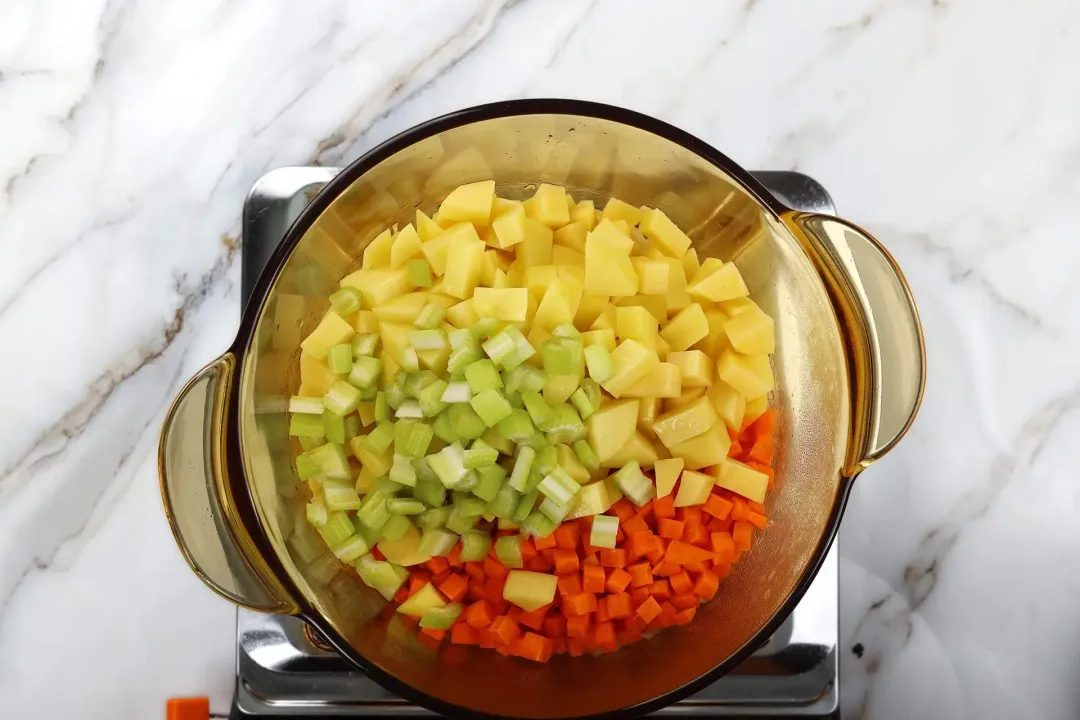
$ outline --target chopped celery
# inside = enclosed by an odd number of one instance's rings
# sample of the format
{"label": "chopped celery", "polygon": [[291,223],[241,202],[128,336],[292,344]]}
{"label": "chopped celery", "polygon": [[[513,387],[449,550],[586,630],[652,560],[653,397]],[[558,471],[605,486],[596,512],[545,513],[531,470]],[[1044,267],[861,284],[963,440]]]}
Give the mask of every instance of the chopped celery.
{"label": "chopped celery", "polygon": [[541,351],[543,359],[544,370],[550,375],[582,375],[584,371],[584,358],[581,339],[554,338],[543,344]]}
{"label": "chopped celery", "polygon": [[501,537],[496,540],[494,545],[496,554],[500,562],[506,567],[512,569],[523,568],[523,560],[521,552],[521,545],[522,537],[519,535],[509,535]]}
{"label": "chopped celery", "polygon": [[315,527],[322,527],[326,524],[328,517],[327,507],[321,499],[316,497],[307,503],[305,507],[305,515],[308,522]]}
{"label": "chopped celery", "polygon": [[333,552],[342,562],[351,563],[361,556],[370,552],[371,546],[364,538],[359,535],[353,535],[338,545],[333,547]]}
{"label": "chopped celery", "polygon": [[488,504],[488,513],[500,519],[509,519],[512,517],[520,499],[520,493],[509,485],[504,483],[498,490],[496,495]]}
{"label": "chopped celery", "polygon": [[482,499],[489,502],[494,499],[502,486],[507,474],[507,470],[499,465],[494,464],[477,469],[478,481],[476,485],[472,490],[473,494]]}
{"label": "chopped celery", "polygon": [[476,439],[469,448],[465,451],[464,458],[464,464],[466,468],[480,468],[495,465],[498,459],[499,452],[491,447],[481,439]]}
{"label": "chopped celery", "polygon": [[508,355],[504,357],[500,364],[504,368],[510,370],[521,365],[531,358],[537,352],[516,327],[511,326],[507,329],[515,342],[513,351]]}
{"label": "chopped celery", "polygon": [[382,528],[371,529],[354,517],[353,524],[355,532],[365,539],[369,545],[374,546],[380,540],[381,536]]}
{"label": "chopped celery", "polygon": [[359,356],[355,358],[353,367],[348,377],[349,383],[358,388],[369,388],[375,386],[379,379],[382,373],[382,361],[376,358],[367,356]]}
{"label": "chopped celery", "polygon": [[327,521],[323,526],[316,528],[328,546],[332,548],[339,545],[354,534],[354,530],[353,525],[348,516],[345,512],[335,512],[329,514]]}
{"label": "chopped celery", "polygon": [[460,484],[467,472],[464,466],[464,450],[459,442],[454,442],[438,453],[426,457],[428,463],[445,488],[454,489]]}
{"label": "chopped celery", "polygon": [[322,416],[325,437],[331,442],[342,444],[346,443],[345,418],[338,414],[328,410]]}
{"label": "chopped celery", "polygon": [[426,457],[417,457],[413,459],[413,465],[416,472],[419,483],[432,483],[437,484],[441,487],[437,477],[428,465]]}
{"label": "chopped celery", "polygon": [[394,425],[394,443],[395,453],[410,457],[420,457],[425,455],[432,439],[434,434],[430,426],[423,422],[409,419],[398,422]]}
{"label": "chopped celery", "polygon": [[475,336],[467,329],[459,329],[455,328],[448,332],[448,340],[452,349],[455,350],[465,347],[478,347]]}
{"label": "chopped celery", "polygon": [[522,391],[521,396],[525,407],[534,423],[539,426],[551,419],[552,412],[550,408],[539,393],[535,391]]}
{"label": "chopped celery", "polygon": [[386,499],[386,509],[392,515],[418,515],[425,512],[426,508],[423,502],[417,499],[411,498],[395,498]]}
{"label": "chopped celery", "polygon": [[328,555],[324,555],[317,558],[309,564],[305,573],[307,578],[317,585],[326,585],[336,576],[340,569],[340,564],[333,558]]}
{"label": "chopped celery", "polygon": [[580,440],[573,443],[573,449],[578,459],[585,468],[591,471],[596,471],[599,467],[599,460],[597,455],[591,446],[584,440]]}
{"label": "chopped celery", "polygon": [[[406,513],[394,513],[382,527],[380,533],[380,538],[393,542],[401,539],[413,526]],[[411,502],[406,499],[396,499],[392,499],[401,502]]]}
{"label": "chopped celery", "polygon": [[595,547],[613,549],[616,547],[617,535],[619,527],[619,520],[617,516],[599,515],[594,515],[589,540],[589,544]]}
{"label": "chopped celery", "polygon": [[380,454],[386,451],[394,441],[395,431],[395,423],[387,422],[385,423],[378,423],[366,437],[365,443],[375,454]]}
{"label": "chopped celery", "polygon": [[561,403],[552,408],[552,418],[540,428],[545,431],[548,441],[552,443],[571,443],[584,438],[587,434],[587,428],[574,408],[566,403]]}
{"label": "chopped celery", "polygon": [[440,413],[447,407],[447,403],[442,399],[447,389],[448,385],[444,380],[437,379],[419,391],[417,395],[417,399],[422,413],[425,418],[430,418],[434,417]]}
{"label": "chopped celery", "polygon": [[374,489],[364,497],[362,504],[356,515],[357,521],[372,530],[379,530],[385,523],[389,519],[390,515],[386,508],[386,495]]}
{"label": "chopped celery", "polygon": [[479,515],[467,515],[461,512],[457,506],[453,506],[449,517],[446,524],[446,529],[455,533],[460,534],[468,531],[475,527],[479,519]]}
{"label": "chopped celery", "polygon": [[510,405],[512,409],[518,409],[523,407],[523,401],[520,393],[515,392],[513,393],[506,393],[507,400]]}
{"label": "chopped celery", "polygon": [[467,382],[450,382],[447,386],[441,397],[442,402],[447,403],[467,403],[471,398],[471,392]]}
{"label": "chopped celery", "polygon": [[322,444],[325,440],[323,436],[311,436],[301,435],[297,437],[303,451],[307,451],[315,448]]}
{"label": "chopped celery", "polygon": [[521,533],[528,536],[537,537],[546,537],[552,534],[557,524],[537,509],[529,514],[522,523]]}
{"label": "chopped celery", "polygon": [[314,541],[314,533],[298,531],[285,542],[294,555],[303,563],[310,563],[322,554],[322,550],[315,540]]}
{"label": "chopped celery", "polygon": [[343,287],[329,296],[330,303],[334,311],[340,316],[344,317],[352,314],[360,310],[362,305],[362,295],[358,289],[350,287]]}
{"label": "chopped celery", "polygon": [[479,481],[479,477],[475,469],[468,469],[464,476],[455,489],[461,491],[471,491],[476,486]]}
{"label": "chopped celery", "polygon": [[327,443],[304,454],[316,462],[320,474],[333,479],[352,479],[352,471],[348,463],[348,459],[342,446],[334,443]]}
{"label": "chopped celery", "polygon": [[433,329],[431,330],[419,330],[409,332],[407,336],[410,344],[418,351],[429,350],[440,350],[445,349],[448,345],[447,335],[443,329]]}
{"label": "chopped celery", "polygon": [[493,427],[510,415],[513,410],[503,393],[496,389],[487,389],[475,395],[471,400],[470,404],[488,428]]}
{"label": "chopped celery", "polygon": [[437,607],[426,610],[421,617],[419,624],[421,628],[436,630],[446,630],[452,627],[463,610],[463,606],[457,602],[452,602],[442,607]]}
{"label": "chopped celery", "polygon": [[501,435],[517,445],[536,445],[539,438],[536,428],[528,412],[523,409],[513,409],[507,417],[498,424],[497,429]]}
{"label": "chopped celery", "polygon": [[395,418],[419,419],[424,417],[421,407],[418,401],[413,399],[407,399],[402,402],[395,412]]}
{"label": "chopped celery", "polygon": [[537,487],[543,495],[560,505],[566,506],[580,490],[581,486],[561,467],[557,467],[543,478]]}
{"label": "chopped celery", "polygon": [[369,388],[361,389],[361,394],[360,398],[362,402],[369,402],[373,401],[377,397],[378,391],[377,386],[373,385],[373,386]]}
{"label": "chopped celery", "polygon": [[460,556],[461,560],[465,562],[478,562],[482,561],[489,551],[492,543],[491,536],[487,532],[475,531],[469,531],[461,534],[462,548]]}
{"label": "chopped celery", "polygon": [[652,481],[640,471],[640,467],[637,461],[631,460],[613,475],[614,482],[621,491],[637,506],[644,506],[655,494],[655,487]]}
{"label": "chopped celery", "polygon": [[306,414],[321,415],[325,409],[323,404],[321,398],[316,398],[297,396],[290,397],[288,412],[295,414]]}
{"label": "chopped celery", "polygon": [[524,491],[528,477],[537,456],[537,452],[532,448],[527,446],[523,446],[519,448],[516,460],[509,481],[509,486],[519,492]]}
{"label": "chopped celery", "polygon": [[428,555],[434,557],[448,555],[458,540],[458,535],[445,529],[433,528],[425,531],[418,545],[417,551],[422,555]]}
{"label": "chopped celery", "polygon": [[536,504],[539,494],[539,490],[533,490],[523,496],[519,501],[515,510],[510,519],[520,523],[524,521],[532,512]]}
{"label": "chopped celery", "polygon": [[534,464],[532,470],[544,477],[555,470],[558,466],[558,450],[553,446],[546,445],[540,447],[537,451],[537,456]]}
{"label": "chopped celery", "polygon": [[372,486],[372,490],[380,492],[384,497],[388,497],[396,495],[402,491],[406,486],[392,480],[388,477],[381,477],[376,480]]}
{"label": "chopped celery", "polygon": [[330,372],[334,374],[347,374],[351,371],[353,363],[353,356],[352,349],[350,344],[345,343],[331,347],[327,356],[327,361]]}
{"label": "chopped celery", "polygon": [[408,282],[412,287],[429,288],[432,284],[432,276],[429,262],[425,259],[415,259],[408,262],[407,271]]}
{"label": "chopped celery", "polygon": [[389,408],[396,410],[399,405],[405,400],[405,394],[403,385],[404,379],[404,374],[400,374],[403,376],[399,379],[398,377],[384,385],[385,395]]}
{"label": "chopped celery", "polygon": [[461,438],[456,431],[451,421],[449,412],[442,412],[436,417],[432,427],[435,435],[448,444],[459,442]]}
{"label": "chopped celery", "polygon": [[330,387],[323,399],[324,407],[340,415],[347,415],[356,409],[361,399],[359,390],[347,382],[336,380]]}
{"label": "chopped celery", "polygon": [[411,346],[406,346],[401,353],[401,366],[403,370],[411,373],[418,372],[420,368],[419,359],[416,349]]}
{"label": "chopped celery", "polygon": [[363,582],[370,587],[377,591],[387,600],[391,600],[408,577],[408,573],[388,562],[376,560],[370,553],[359,558],[354,564]]}
{"label": "chopped celery", "polygon": [[482,344],[483,350],[494,363],[501,365],[503,360],[509,358],[515,349],[515,339],[510,333],[508,327],[490,338]]}
{"label": "chopped celery", "polygon": [[474,362],[465,368],[465,377],[472,394],[476,394],[489,389],[500,389],[504,386],[498,371],[491,360],[484,359]]}
{"label": "chopped celery", "polygon": [[599,383],[605,382],[615,375],[615,365],[610,353],[607,348],[602,345],[597,344],[584,348],[583,352],[588,371],[589,377]]}
{"label": "chopped celery", "polygon": [[386,393],[382,391],[378,391],[375,400],[375,420],[380,423],[388,421],[390,418],[390,409],[387,401],[387,397]]}
{"label": "chopped celery", "polygon": [[439,304],[429,302],[424,306],[414,322],[415,327],[425,330],[433,330],[439,327],[445,315],[445,308]]}
{"label": "chopped celery", "polygon": [[413,489],[413,496],[422,501],[427,505],[433,507],[441,507],[445,502],[445,496],[446,490],[436,478],[434,482],[420,481],[418,480],[417,484]]}
{"label": "chopped celery", "polygon": [[418,516],[416,522],[419,527],[426,530],[445,527],[451,513],[451,509],[448,505],[441,507],[437,507],[426,510]]}
{"label": "chopped celery", "polygon": [[296,470],[299,477],[303,480],[316,477],[321,474],[321,469],[318,460],[310,454],[314,450],[310,450],[301,454],[296,457]]}
{"label": "chopped celery", "polygon": [[377,348],[380,337],[376,334],[370,334],[359,334],[354,337],[351,343],[351,347],[353,358],[353,364],[355,364],[355,359],[364,356],[373,357]]}
{"label": "chopped celery", "polygon": [[405,455],[395,454],[392,467],[389,472],[389,479],[398,484],[410,487],[415,487],[417,480],[416,473],[409,457]]}
{"label": "chopped celery", "polygon": [[582,419],[586,419],[594,413],[599,407],[600,401],[599,390],[596,391],[595,398],[591,396],[590,392],[585,383],[590,383],[591,387],[595,387],[594,381],[587,379],[571,394],[570,401],[580,414]]}
{"label": "chopped celery", "polygon": [[476,400],[475,396],[469,404],[457,404],[451,405],[446,413],[455,431],[460,437],[472,440],[481,437],[488,427],[472,405]]}
{"label": "chopped celery", "polygon": [[294,414],[290,416],[289,429],[289,435],[301,437],[318,437],[320,438],[325,436],[325,426],[321,416],[313,414]]}
{"label": "chopped celery", "polygon": [[356,510],[361,506],[361,500],[357,492],[351,483],[346,483],[342,485],[331,484],[330,480],[323,483],[323,496],[327,510],[333,512],[339,511]]}
{"label": "chopped celery", "polygon": [[344,438],[342,441],[342,445],[353,438],[359,435],[362,428],[362,424],[360,418],[356,415],[349,415],[343,419],[343,424]]}
{"label": "chopped celery", "polygon": [[[471,344],[465,343],[458,347],[453,349],[448,359],[447,365],[447,369],[451,376],[456,378],[461,377],[468,366],[480,358],[480,354],[478,346],[473,341]],[[467,329],[464,333],[468,334]],[[470,342],[472,338],[470,334]]]}
{"label": "chopped celery", "polygon": [[570,512],[571,504],[561,504],[550,498],[545,498],[538,507],[538,511],[554,523],[557,524],[562,522]]}
{"label": "chopped celery", "polygon": [[504,381],[507,392],[528,391],[538,392],[542,390],[547,381],[547,373],[532,365],[521,365],[511,370],[504,371]]}
{"label": "chopped celery", "polygon": [[562,323],[553,329],[552,336],[558,338],[571,338],[569,339],[581,338],[581,332],[570,323]]}
{"label": "chopped celery", "polygon": [[405,381],[403,386],[407,397],[415,399],[419,397],[424,389],[437,382],[439,379],[430,369],[407,374]]}
{"label": "chopped celery", "polygon": [[467,496],[467,497],[460,499],[454,503],[454,510],[464,517],[475,517],[485,514],[487,505],[485,501],[478,497]]}
{"label": "chopped celery", "polygon": [[499,331],[500,327],[500,323],[497,318],[489,317],[479,318],[478,322],[469,330],[475,337],[485,339],[491,337]]}

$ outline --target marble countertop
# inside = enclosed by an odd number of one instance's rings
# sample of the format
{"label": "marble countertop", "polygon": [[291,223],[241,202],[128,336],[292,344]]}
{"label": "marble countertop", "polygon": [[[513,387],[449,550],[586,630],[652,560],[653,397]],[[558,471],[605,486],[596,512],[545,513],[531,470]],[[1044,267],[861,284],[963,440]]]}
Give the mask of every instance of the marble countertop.
{"label": "marble countertop", "polygon": [[401,129],[454,108],[507,97],[572,96],[628,106],[682,126],[752,169],[797,169],[822,181],[846,217],[874,231],[904,266],[922,310],[930,361],[926,401],[910,436],[858,481],[841,533],[842,700],[846,718],[1076,718],[1080,711],[1080,545],[1077,541],[1080,410],[1080,249],[1073,224],[1080,197],[1080,6],[1067,0],[906,0],[691,2],[490,0],[414,3],[313,1],[304,3],[9,0],[0,11],[0,398],[0,718],[155,718],[168,695],[210,695],[214,711],[226,711],[232,690],[234,609],[202,586],[178,554],[161,511],[154,457],[163,412],[185,379],[229,344],[239,318],[239,212],[245,193],[260,174],[281,165],[341,165]]}

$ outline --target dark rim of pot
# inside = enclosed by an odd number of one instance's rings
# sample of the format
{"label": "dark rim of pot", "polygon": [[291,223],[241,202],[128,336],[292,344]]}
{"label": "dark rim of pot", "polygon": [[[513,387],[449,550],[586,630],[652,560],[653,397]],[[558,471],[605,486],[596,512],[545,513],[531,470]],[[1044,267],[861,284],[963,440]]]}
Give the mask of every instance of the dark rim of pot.
{"label": "dark rim of pot", "polygon": [[[252,343],[254,331],[274,283],[291,252],[314,222],[345,189],[376,165],[413,144],[444,131],[485,120],[526,115],[563,115],[588,117],[615,122],[646,131],[684,147],[727,173],[777,216],[788,210],[754,177],[704,141],[663,121],[631,110],[595,102],[566,99],[527,99],[502,101],[459,110],[411,127],[367,152],[329,181],[296,218],[271,256],[255,284],[251,297],[258,302],[247,302],[232,349],[238,359],[227,417],[227,453],[230,479],[237,498],[249,497],[239,454],[239,402],[244,354]],[[636,717],[656,711],[703,689],[737,666],[770,638],[791,614],[814,580],[835,538],[854,478],[841,478],[837,496],[817,548],[806,572],[776,614],[735,653],[706,673],[681,686],[648,701],[610,711],[576,718],[612,719]],[[500,718],[447,702],[426,694],[388,674],[362,656],[296,591],[265,537],[252,504],[240,509],[245,521],[278,578],[286,585],[301,608],[301,617],[315,627],[344,656],[382,686],[411,702],[455,719]]]}

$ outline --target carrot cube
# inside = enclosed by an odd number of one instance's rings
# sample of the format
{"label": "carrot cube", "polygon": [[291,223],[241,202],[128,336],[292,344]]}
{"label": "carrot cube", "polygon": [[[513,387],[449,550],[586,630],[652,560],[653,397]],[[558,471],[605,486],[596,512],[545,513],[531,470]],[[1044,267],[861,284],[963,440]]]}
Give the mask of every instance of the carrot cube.
{"label": "carrot cube", "polygon": [[564,597],[568,595],[573,595],[583,591],[580,574],[575,573],[573,574],[560,576],[557,583],[557,588],[560,596]]}
{"label": "carrot cube", "polygon": [[662,518],[657,521],[658,534],[662,537],[675,540],[682,539],[685,526],[685,522],[667,518]]}
{"label": "carrot cube", "polygon": [[580,566],[579,559],[576,551],[572,549],[560,549],[553,550],[554,554],[553,560],[555,573],[559,575],[565,575],[578,572]]}
{"label": "carrot cube", "polygon": [[582,577],[583,575],[582,588],[583,592],[590,593],[603,593],[606,582],[606,577],[605,572],[601,566],[587,563],[582,567]]}
{"label": "carrot cube", "polygon": [[672,604],[679,610],[684,610],[690,608],[695,608],[699,605],[699,600],[694,594],[680,594],[672,597],[671,600]]}
{"label": "carrot cube", "polygon": [[584,592],[574,595],[563,597],[562,606],[563,611],[567,616],[574,615],[584,615],[596,611],[598,605],[596,595],[589,592]]}
{"label": "carrot cube", "polygon": [[734,526],[732,536],[736,550],[747,551],[751,549],[752,541],[753,527],[749,522],[737,521]]}
{"label": "carrot cube", "polygon": [[632,614],[631,600],[629,594],[622,592],[609,595],[604,599],[607,607],[607,615],[613,619],[620,619],[629,618]]}
{"label": "carrot cube", "polygon": [[518,638],[521,632],[520,628],[517,622],[505,615],[500,615],[494,619],[490,626],[490,630],[495,636],[501,644],[509,645]]}
{"label": "carrot cube", "polygon": [[441,583],[437,585],[438,590],[451,601],[458,601],[465,597],[468,587],[468,582],[464,576],[452,573]]}
{"label": "carrot cube", "polygon": [[566,632],[569,637],[574,638],[585,638],[588,632],[591,624],[591,616],[588,614],[568,616],[566,619]]}
{"label": "carrot cube", "polygon": [[605,586],[606,590],[613,593],[623,592],[631,583],[632,577],[630,573],[620,568],[614,568],[609,572]]}
{"label": "carrot cube", "polygon": [[462,623],[458,623],[451,628],[451,643],[462,645],[475,645],[479,643],[477,630],[468,624]]}
{"label": "carrot cube", "polygon": [[633,587],[639,587],[649,585],[653,582],[653,577],[651,567],[648,562],[644,562],[631,565],[627,568],[630,578],[630,582]]}
{"label": "carrot cube", "polygon": [[600,555],[600,564],[606,567],[614,567],[621,568],[626,566],[627,562],[627,550],[620,548],[615,549],[602,549]]}
{"label": "carrot cube", "polygon": [[661,607],[655,598],[649,597],[638,607],[636,612],[637,616],[647,623],[651,623],[661,612]]}
{"label": "carrot cube", "polygon": [[537,550],[540,551],[548,549],[554,549],[557,545],[554,533],[545,537],[537,537],[533,538],[533,541]]}

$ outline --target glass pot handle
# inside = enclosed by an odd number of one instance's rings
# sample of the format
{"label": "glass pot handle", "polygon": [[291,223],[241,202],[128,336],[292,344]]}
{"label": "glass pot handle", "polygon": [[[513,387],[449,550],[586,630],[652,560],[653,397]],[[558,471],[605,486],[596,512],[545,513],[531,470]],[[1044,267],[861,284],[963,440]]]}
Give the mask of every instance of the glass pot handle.
{"label": "glass pot handle", "polygon": [[221,596],[236,604],[253,610],[274,613],[295,613],[299,608],[269,568],[237,514],[237,508],[228,482],[224,454],[226,417],[236,359],[232,353],[227,353],[198,372],[181,391],[166,415],[159,447],[159,478],[165,511],[178,546],[191,568],[202,581]]}
{"label": "glass pot handle", "polygon": [[845,463],[845,473],[853,477],[887,452],[905,435],[914,419],[923,396],[926,368],[924,339],[917,309],[907,282],[893,258],[871,235],[851,223],[831,216],[813,213],[788,212],[784,217],[785,222],[808,247],[831,294],[846,342],[853,400],[852,432]]}

